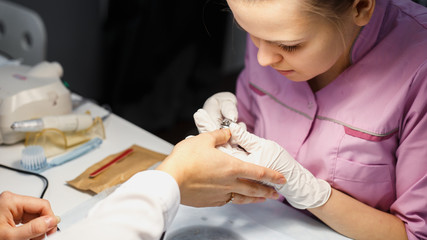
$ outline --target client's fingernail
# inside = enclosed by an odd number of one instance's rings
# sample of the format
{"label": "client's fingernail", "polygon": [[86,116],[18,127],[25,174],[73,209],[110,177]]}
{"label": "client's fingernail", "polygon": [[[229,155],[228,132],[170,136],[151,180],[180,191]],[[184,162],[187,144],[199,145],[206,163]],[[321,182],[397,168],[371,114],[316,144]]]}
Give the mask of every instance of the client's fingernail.
{"label": "client's fingernail", "polygon": [[277,199],[281,196],[276,192],[275,191],[272,195],[273,200],[274,199]]}
{"label": "client's fingernail", "polygon": [[230,137],[231,137],[231,133],[229,129],[227,128],[222,128],[221,131],[226,131],[227,135]]}
{"label": "client's fingernail", "polygon": [[276,184],[285,184],[286,182],[286,178],[284,176],[280,177],[277,181]]}
{"label": "client's fingernail", "polygon": [[48,227],[48,229],[50,229],[57,225],[57,223],[56,218],[51,216],[48,216],[44,218],[44,220],[46,224]]}
{"label": "client's fingernail", "polygon": [[56,226],[61,220],[62,219],[58,216],[47,216],[43,218],[45,219],[44,220],[46,224],[48,227],[48,229],[50,229]]}

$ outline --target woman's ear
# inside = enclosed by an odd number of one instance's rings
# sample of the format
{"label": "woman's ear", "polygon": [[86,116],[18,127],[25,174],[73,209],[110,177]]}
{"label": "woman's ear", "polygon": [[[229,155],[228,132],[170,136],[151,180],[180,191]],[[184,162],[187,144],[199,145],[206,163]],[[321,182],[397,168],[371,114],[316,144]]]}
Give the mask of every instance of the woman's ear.
{"label": "woman's ear", "polygon": [[352,7],[353,20],[356,25],[360,26],[364,26],[368,23],[371,18],[374,11],[375,5],[375,0],[355,0],[355,1]]}

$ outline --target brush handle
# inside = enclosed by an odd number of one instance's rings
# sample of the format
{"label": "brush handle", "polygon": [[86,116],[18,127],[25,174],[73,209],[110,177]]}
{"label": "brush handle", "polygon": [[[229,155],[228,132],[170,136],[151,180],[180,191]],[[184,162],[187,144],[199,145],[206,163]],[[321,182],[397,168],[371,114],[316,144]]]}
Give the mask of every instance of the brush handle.
{"label": "brush handle", "polygon": [[96,148],[102,143],[101,139],[97,137],[93,139],[80,146],[69,153],[67,153],[54,159],[48,163],[48,167],[52,167],[60,165],[79,157]]}

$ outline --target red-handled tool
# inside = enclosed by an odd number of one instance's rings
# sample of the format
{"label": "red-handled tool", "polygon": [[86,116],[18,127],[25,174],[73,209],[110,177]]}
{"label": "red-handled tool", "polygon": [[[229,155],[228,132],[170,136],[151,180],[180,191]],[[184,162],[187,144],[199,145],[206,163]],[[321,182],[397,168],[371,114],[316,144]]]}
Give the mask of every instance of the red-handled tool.
{"label": "red-handled tool", "polygon": [[134,151],[132,150],[134,149],[130,148],[126,150],[123,153],[116,157],[112,160],[95,171],[90,174],[89,177],[92,178],[96,177],[98,175],[112,165],[117,162],[121,160],[127,156]]}

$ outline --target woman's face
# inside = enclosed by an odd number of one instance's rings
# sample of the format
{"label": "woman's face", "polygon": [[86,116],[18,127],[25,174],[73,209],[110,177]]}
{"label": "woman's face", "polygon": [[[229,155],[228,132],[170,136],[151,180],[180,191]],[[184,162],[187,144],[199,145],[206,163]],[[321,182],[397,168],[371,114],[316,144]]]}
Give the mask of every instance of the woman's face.
{"label": "woman's face", "polygon": [[[331,76],[336,75],[334,78],[347,67],[349,63],[349,50],[354,39],[354,26],[351,25],[343,27],[347,30],[341,33],[337,30],[336,26],[325,18],[317,15],[308,17],[308,13],[302,11],[301,0],[227,0],[228,4],[234,15],[235,20],[243,29],[249,33],[254,44],[259,48],[257,57],[260,65],[265,66],[270,66],[289,79],[293,81],[305,81],[324,76]],[[339,73],[331,75],[331,71]]]}

